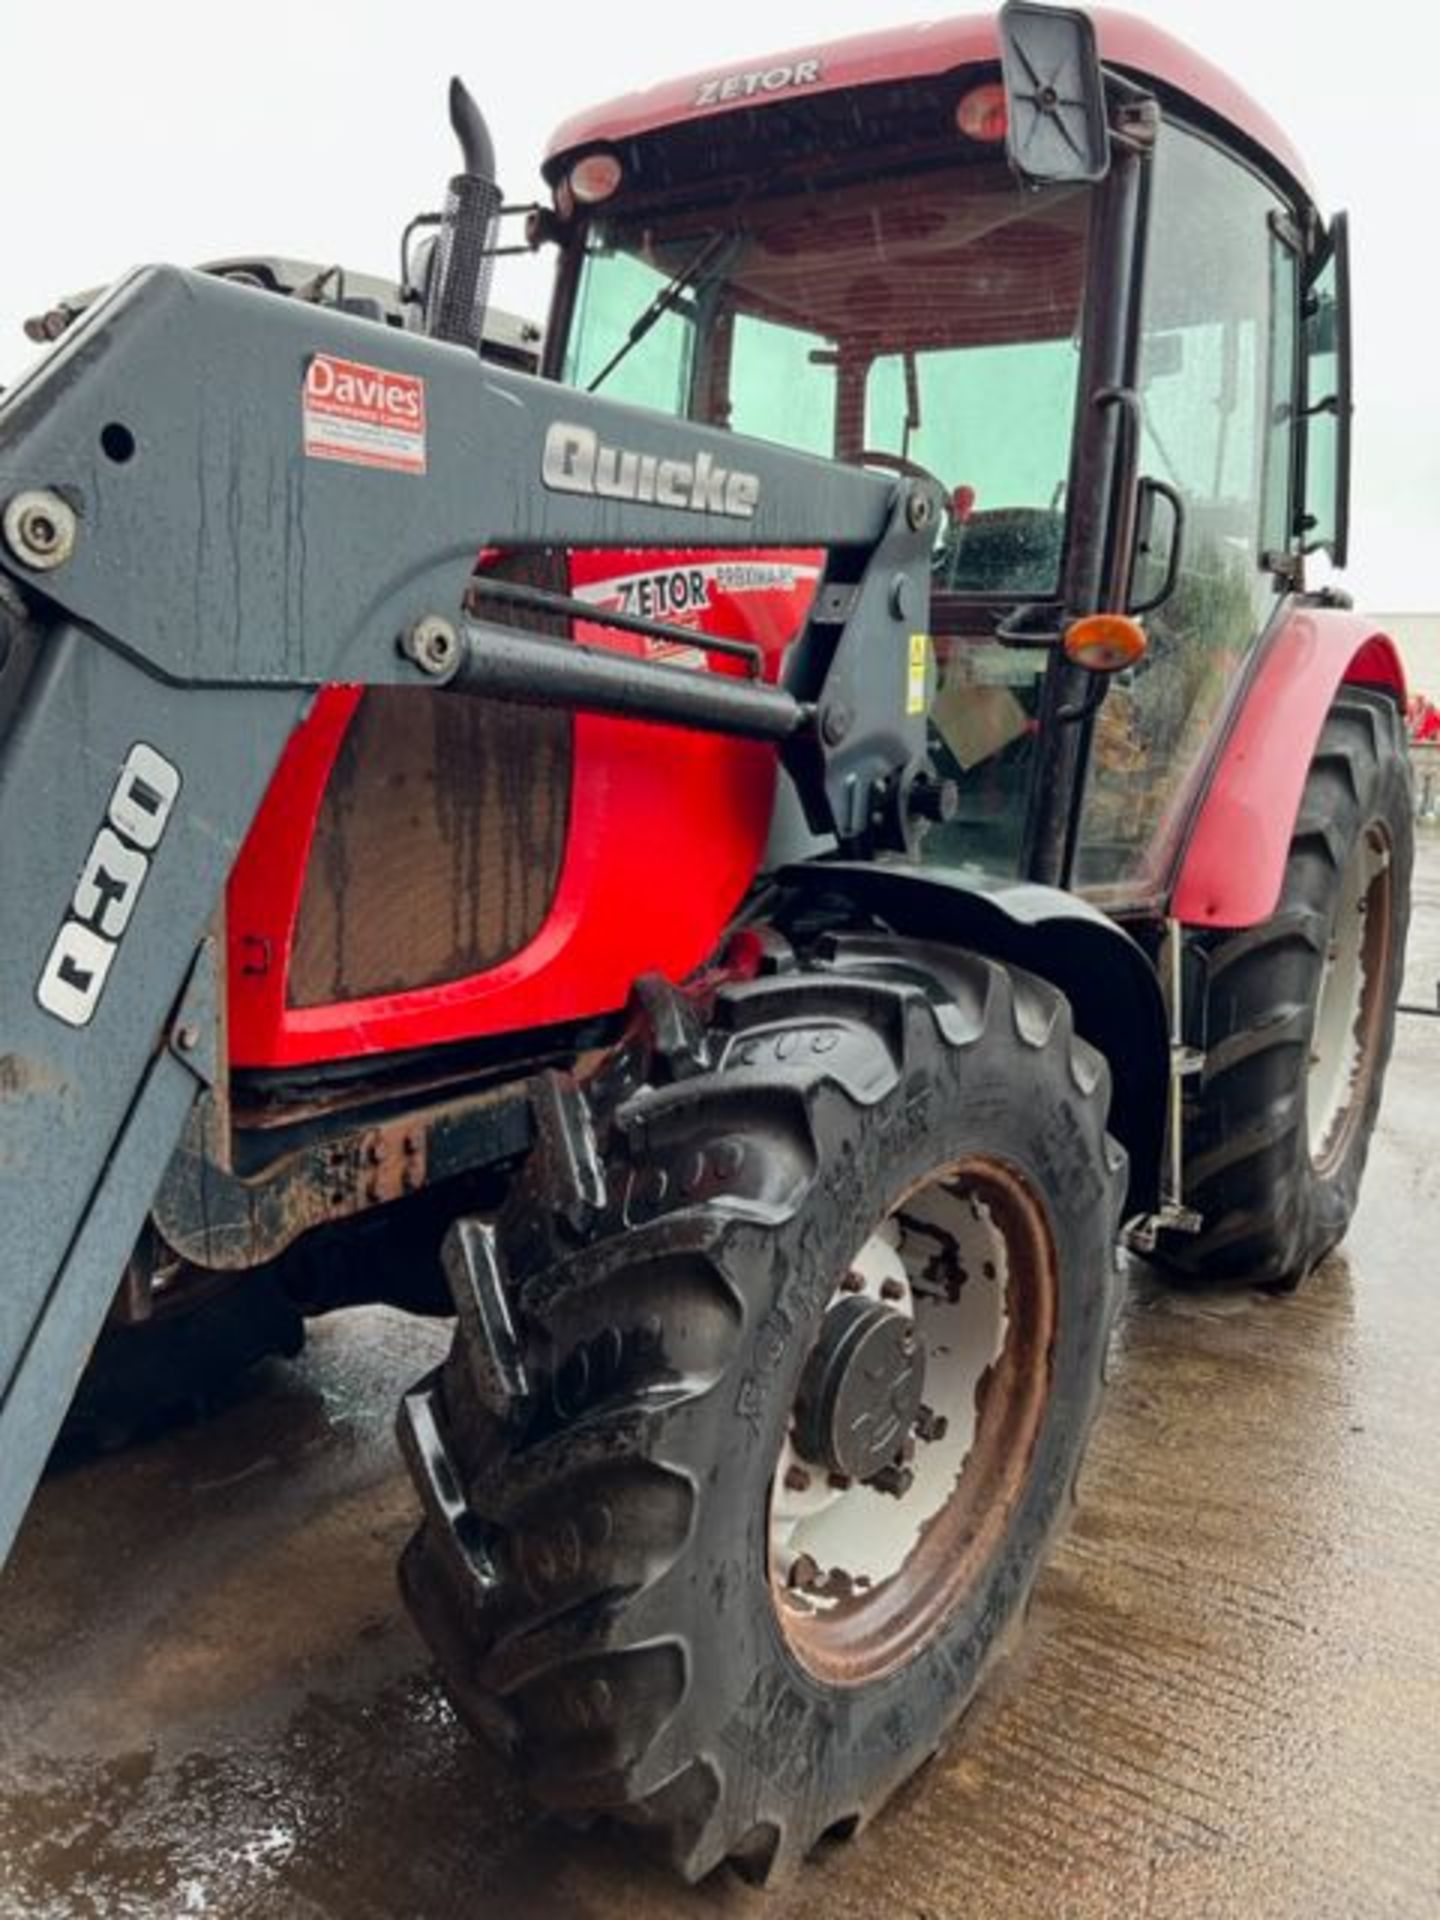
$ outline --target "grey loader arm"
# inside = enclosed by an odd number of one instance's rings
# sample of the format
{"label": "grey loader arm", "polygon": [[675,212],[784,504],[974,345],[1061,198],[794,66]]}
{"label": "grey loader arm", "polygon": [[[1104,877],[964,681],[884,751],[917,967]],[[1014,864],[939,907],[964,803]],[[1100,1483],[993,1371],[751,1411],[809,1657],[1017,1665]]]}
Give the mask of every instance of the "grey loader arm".
{"label": "grey loader arm", "polygon": [[[487,688],[485,628],[462,629],[459,659],[430,680],[396,642],[433,616],[454,619],[483,545],[823,545],[832,558],[824,611],[793,649],[794,689],[755,689],[794,711],[770,732],[813,756],[818,809],[838,814],[919,757],[924,729],[904,700],[905,634],[926,624],[928,537],[913,488],[484,366],[469,352],[174,269],[157,267],[122,281],[0,405],[0,962],[0,1559],[7,1552],[196,1094],[228,1065],[218,1052],[220,980],[209,934],[228,874],[286,742],[317,688],[334,681]],[[427,426],[396,471],[306,453],[303,414],[308,371],[326,356],[422,383]],[[556,470],[557,430],[575,445],[627,449],[640,473],[666,471],[666,505],[583,492],[585,461]],[[863,722],[834,748],[817,743],[816,706],[836,685]]]}

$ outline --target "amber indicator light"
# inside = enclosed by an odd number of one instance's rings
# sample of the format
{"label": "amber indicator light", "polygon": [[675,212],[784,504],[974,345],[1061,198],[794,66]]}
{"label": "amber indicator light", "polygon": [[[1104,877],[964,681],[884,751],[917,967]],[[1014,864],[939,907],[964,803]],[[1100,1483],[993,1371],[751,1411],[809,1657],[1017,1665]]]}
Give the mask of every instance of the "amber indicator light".
{"label": "amber indicator light", "polygon": [[1146,654],[1148,643],[1143,627],[1133,617],[1118,613],[1096,613],[1073,621],[1064,633],[1063,648],[1066,656],[1072,663],[1091,672],[1112,673],[1137,664]]}

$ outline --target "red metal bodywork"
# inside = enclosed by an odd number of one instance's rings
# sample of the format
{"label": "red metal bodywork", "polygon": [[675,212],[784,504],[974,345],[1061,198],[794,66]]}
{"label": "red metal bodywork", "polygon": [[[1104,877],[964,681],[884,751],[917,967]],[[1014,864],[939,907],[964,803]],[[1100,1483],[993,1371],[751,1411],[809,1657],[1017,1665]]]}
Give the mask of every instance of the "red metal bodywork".
{"label": "red metal bodywork", "polygon": [[[547,152],[547,174],[563,156],[588,146],[611,143],[688,120],[699,120],[775,99],[942,74],[963,66],[999,61],[998,17],[994,13],[920,22],[713,69],[633,93],[569,118],[553,134]],[[1102,61],[1140,74],[1184,94],[1237,130],[1293,181],[1308,198],[1313,198],[1303,161],[1281,128],[1226,74],[1149,22],[1121,12],[1087,8],[1096,30]],[[819,69],[815,79],[781,81],[778,76],[813,66]],[[736,81],[737,91],[724,95],[725,81]],[[776,75],[773,92],[764,82]]]}
{"label": "red metal bodywork", "polygon": [[1405,700],[1404,670],[1395,643],[1359,614],[1327,609],[1295,611],[1274,634],[1240,709],[1193,824],[1173,889],[1170,911],[1182,923],[1199,927],[1238,928],[1261,923],[1275,911],[1305,778],[1329,708],[1343,683],[1374,686]]}
{"label": "red metal bodywork", "polygon": [[[558,883],[543,926],[521,950],[487,971],[422,989],[316,1006],[291,1006],[288,979],[297,918],[321,798],[361,696],[357,688],[327,688],[290,744],[231,878],[228,899],[230,1057],[241,1067],[293,1067],[541,1028],[619,1008],[642,969],[683,977],[711,951],[761,863],[777,778],[772,750],[744,742],[580,714],[574,720],[570,819]],[[1270,911],[1311,742],[1336,684],[1346,674],[1399,679],[1393,652],[1359,623],[1308,614],[1291,623],[1273,647],[1196,821],[1178,879],[1175,911],[1199,924],[1239,924]],[[804,86],[822,91],[934,74],[999,59],[995,16],[985,15],[888,30],[657,87],[570,119],[549,146],[552,177],[567,152],[796,93],[764,76],[809,64],[817,70]],[[629,610],[760,643],[770,679],[806,614],[822,556],[811,552],[599,552],[572,554],[570,587],[578,596],[616,603],[629,583]],[[1184,93],[1235,129],[1308,196],[1303,165],[1284,135],[1225,75],[1145,21],[1101,10],[1094,14],[1103,59]],[[700,571],[705,591],[682,606],[646,598],[645,584]],[[1289,751],[1278,755],[1264,715],[1283,680]],[[581,623],[575,638],[628,652],[654,644]],[[755,585],[727,568],[789,566],[791,577]],[[1255,854],[1243,876],[1226,858],[1240,829]],[[696,671],[737,671],[734,663],[670,654]]]}
{"label": "red metal bodywork", "polygon": [[[420,990],[310,1007],[291,1006],[287,980],[299,906],[321,797],[361,695],[356,688],[325,689],[288,748],[232,874],[227,898],[231,1059],[239,1067],[287,1067],[541,1028],[618,1008],[638,973],[651,968],[682,978],[710,953],[759,865],[771,817],[776,776],[774,750],[748,742],[581,714],[574,721],[570,820],[558,884],[545,923],[524,949],[488,971]],[[580,597],[617,605],[627,589],[638,611],[760,644],[770,680],[809,607],[822,556],[813,551],[642,553],[611,549],[571,555],[571,589]],[[622,651],[669,650],[583,621],[575,638]],[[707,670],[698,654],[670,662]],[[667,592],[666,580],[683,575],[680,593]],[[729,660],[709,670],[737,671]]]}

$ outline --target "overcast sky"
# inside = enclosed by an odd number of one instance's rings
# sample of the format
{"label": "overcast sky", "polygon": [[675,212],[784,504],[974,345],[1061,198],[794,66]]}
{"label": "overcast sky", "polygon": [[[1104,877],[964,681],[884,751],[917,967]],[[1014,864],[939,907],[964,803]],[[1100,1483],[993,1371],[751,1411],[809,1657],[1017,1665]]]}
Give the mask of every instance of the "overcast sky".
{"label": "overcast sky", "polygon": [[[462,72],[492,120],[506,194],[520,199],[538,192],[537,160],[551,128],[570,111],[640,85],[936,12],[901,0],[728,1],[717,7],[622,0],[576,8],[482,4],[484,0],[250,0],[223,8],[192,0],[75,0],[68,6],[4,8],[5,105],[0,114],[0,189],[7,267],[0,293],[0,379],[9,379],[30,356],[19,322],[60,295],[150,259],[191,260],[245,250],[287,253],[392,273],[399,229],[411,212],[433,204],[453,162],[443,99],[449,73]],[[1440,116],[1434,82],[1440,30],[1433,8],[1382,0],[1360,7],[1319,0],[1302,7],[1248,0],[1133,0],[1132,5],[1227,69],[1287,128],[1307,160],[1324,209],[1349,208],[1352,222],[1357,368],[1356,487],[1348,585],[1373,610],[1440,610],[1440,219]],[[532,261],[501,275],[497,298],[543,318],[545,268]]]}

